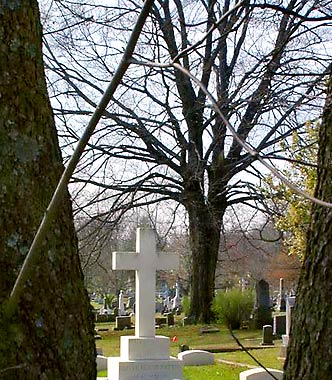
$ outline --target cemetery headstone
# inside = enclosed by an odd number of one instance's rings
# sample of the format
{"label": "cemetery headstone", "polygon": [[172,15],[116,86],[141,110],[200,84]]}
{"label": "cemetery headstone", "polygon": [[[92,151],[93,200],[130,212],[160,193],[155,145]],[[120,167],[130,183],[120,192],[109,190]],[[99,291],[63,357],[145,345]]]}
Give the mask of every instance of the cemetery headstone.
{"label": "cemetery headstone", "polygon": [[293,309],[295,306],[296,297],[294,296],[289,296],[291,297],[287,297],[286,306],[286,335],[288,335],[290,334],[291,324],[292,313]]}
{"label": "cemetery headstone", "polygon": [[127,302],[126,308],[129,309],[133,309],[135,301],[134,297],[128,297]]}
{"label": "cemetery headstone", "polygon": [[272,326],[270,325],[264,325],[263,328],[263,334],[262,345],[273,345],[273,335]]}
{"label": "cemetery headstone", "polygon": [[254,321],[257,329],[261,329],[265,325],[272,325],[272,312],[270,303],[269,286],[268,282],[262,279],[256,284],[256,298],[254,312]]}
{"label": "cemetery headstone", "polygon": [[284,279],[282,278],[280,278],[279,287],[279,292],[277,306],[277,310],[280,311],[285,311],[286,309],[286,303],[284,287]]}
{"label": "cemetery headstone", "polygon": [[170,326],[174,326],[175,322],[174,318],[174,314],[172,313],[165,313],[164,315],[167,319],[167,325]]}
{"label": "cemetery headstone", "polygon": [[161,253],[157,252],[156,247],[155,232],[149,228],[140,228],[137,230],[136,247],[136,252],[114,252],[112,259],[112,268],[115,270],[135,270],[136,274],[136,280],[135,303],[136,307],[135,330],[135,336],[122,336],[120,344],[120,357],[108,358],[108,378],[114,380],[134,380],[141,379],[147,380],[154,379],[163,380],[182,379],[182,368],[181,361],[170,357],[170,338],[162,336],[155,336],[155,300],[156,278],[156,270],[160,269],[164,270],[178,268],[179,259],[177,255]]}
{"label": "cemetery headstone", "polygon": [[167,296],[164,300],[163,304],[164,306],[164,311],[166,312],[170,312],[172,308],[172,301],[170,296]]}
{"label": "cemetery headstone", "polygon": [[96,363],[97,371],[103,371],[107,370],[107,357],[106,357],[102,355],[97,355],[96,359]]}
{"label": "cemetery headstone", "polygon": [[158,301],[157,301],[155,305],[155,309],[156,313],[161,313],[163,310],[163,303]]}
{"label": "cemetery headstone", "polygon": [[123,316],[127,314],[126,313],[124,303],[124,295],[122,290],[121,289],[118,297],[118,314],[119,316]]}
{"label": "cemetery headstone", "polygon": [[181,308],[181,300],[179,290],[179,286],[177,282],[175,285],[175,295],[173,299],[172,300],[172,306],[171,306],[173,311],[175,311],[180,308]]}
{"label": "cemetery headstone", "polygon": [[276,315],[274,316],[273,317],[273,335],[281,337],[282,335],[286,333],[286,315]]}
{"label": "cemetery headstone", "polygon": [[286,334],[282,335],[282,344],[280,352],[280,357],[286,357],[287,348],[289,341],[290,332],[291,326],[292,311],[295,306],[296,298],[295,296],[288,296],[286,300]]}
{"label": "cemetery headstone", "polygon": [[217,327],[209,325],[205,326],[204,326],[199,329],[199,334],[212,334],[220,332],[220,329]]}
{"label": "cemetery headstone", "polygon": [[107,300],[105,297],[103,300],[103,304],[101,308],[99,310],[99,315],[111,315],[112,313],[112,311],[109,306],[107,302]]}
{"label": "cemetery headstone", "polygon": [[116,322],[114,330],[118,330],[131,329],[132,327],[131,317],[129,316],[117,316],[116,318]]}
{"label": "cemetery headstone", "polygon": [[183,361],[183,366],[187,366],[212,365],[215,364],[214,355],[210,352],[202,350],[184,350],[178,354],[178,359]]}
{"label": "cemetery headstone", "polygon": [[274,369],[268,369],[270,373],[269,373],[264,369],[260,367],[259,367],[244,371],[240,373],[239,380],[273,380],[277,379],[278,380],[282,380],[283,378],[283,371],[278,370]]}
{"label": "cemetery headstone", "polygon": [[167,323],[167,319],[164,315],[163,317],[156,317],[155,320],[155,324],[158,326],[165,326]]}

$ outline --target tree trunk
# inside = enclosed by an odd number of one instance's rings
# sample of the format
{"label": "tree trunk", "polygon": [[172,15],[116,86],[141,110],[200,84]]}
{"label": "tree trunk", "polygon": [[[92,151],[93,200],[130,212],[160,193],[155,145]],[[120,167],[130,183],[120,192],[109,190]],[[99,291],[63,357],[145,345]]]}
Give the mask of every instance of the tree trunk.
{"label": "tree trunk", "polygon": [[211,308],[214,296],[215,284],[215,274],[219,250],[221,221],[223,215],[219,212],[217,217],[213,212],[213,208],[205,202],[204,198],[200,191],[194,191],[187,195],[186,209],[187,209],[189,220],[189,226],[190,246],[192,254],[191,302],[190,317],[194,322],[210,323],[213,319],[213,315]]}
{"label": "tree trunk", "polygon": [[[284,380],[300,380],[330,379],[332,371],[332,352],[331,348],[332,334],[332,305],[331,301],[332,287],[332,209],[314,204],[312,210],[311,223],[307,238],[307,245],[305,261],[302,269],[293,321],[292,319],[291,335],[285,367]],[[319,198],[332,203],[332,200],[332,87],[330,78],[327,98],[324,110],[319,140],[318,175],[318,180],[315,195]]]}
{"label": "tree trunk", "polygon": [[6,303],[24,259],[63,170],[62,162],[52,113],[47,94],[41,51],[41,30],[37,2],[33,0],[12,0],[0,3],[0,178],[0,321],[0,379],[30,380],[43,379],[51,380],[96,379],[93,321],[89,301],[84,286],[79,260],[70,199],[67,192],[40,253],[39,262],[25,287],[24,293],[14,316],[8,320],[6,312]]}

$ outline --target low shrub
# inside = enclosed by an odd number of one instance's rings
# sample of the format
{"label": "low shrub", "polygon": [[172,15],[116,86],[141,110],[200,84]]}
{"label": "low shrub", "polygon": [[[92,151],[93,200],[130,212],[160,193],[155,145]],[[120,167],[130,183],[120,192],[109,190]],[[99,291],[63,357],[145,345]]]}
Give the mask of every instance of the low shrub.
{"label": "low shrub", "polygon": [[212,308],[217,318],[218,322],[225,324],[233,329],[237,329],[241,326],[241,322],[248,321],[253,310],[254,304],[254,294],[253,290],[246,290],[242,292],[241,290],[235,288],[228,291],[221,291],[216,294]]}

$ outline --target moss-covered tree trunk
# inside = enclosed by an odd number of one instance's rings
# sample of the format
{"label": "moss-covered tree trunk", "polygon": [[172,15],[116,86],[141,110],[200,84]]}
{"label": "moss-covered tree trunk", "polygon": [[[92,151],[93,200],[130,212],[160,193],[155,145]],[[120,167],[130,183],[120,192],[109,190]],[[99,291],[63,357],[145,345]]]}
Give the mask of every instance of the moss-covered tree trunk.
{"label": "moss-covered tree trunk", "polygon": [[[291,329],[291,335],[285,367],[285,373],[284,380],[329,380],[332,375],[332,352],[331,348],[332,336],[332,214],[331,208],[322,207],[315,204],[312,210],[311,224],[308,233],[306,255],[300,279],[295,311]],[[319,144],[320,144],[318,162],[319,166],[318,173],[318,180],[315,195],[319,198],[332,203],[332,90],[331,77],[321,126]]]}
{"label": "moss-covered tree trunk", "polygon": [[50,104],[48,99],[44,75],[41,48],[41,30],[37,2],[33,0],[9,0],[0,2],[0,269],[0,379],[51,380],[95,379],[95,349],[93,335],[93,322],[88,298],[84,286],[79,260],[70,199],[66,194],[39,255],[39,260],[25,288],[14,316],[7,318],[5,305],[24,259],[63,170],[63,166]]}

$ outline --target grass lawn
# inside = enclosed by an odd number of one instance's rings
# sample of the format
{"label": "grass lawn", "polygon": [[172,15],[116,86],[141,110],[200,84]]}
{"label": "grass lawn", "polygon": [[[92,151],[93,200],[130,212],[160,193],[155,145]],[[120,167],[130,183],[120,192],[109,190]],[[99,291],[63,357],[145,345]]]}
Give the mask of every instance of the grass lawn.
{"label": "grass lawn", "polygon": [[[191,348],[217,348],[221,346],[224,347],[238,347],[231,335],[226,327],[219,325],[214,325],[221,330],[217,333],[200,334],[200,329],[204,326],[200,325],[193,325],[183,327],[179,325],[161,328],[156,330],[156,335],[161,335],[170,337],[171,339],[176,336],[178,341],[174,342],[171,342],[171,355],[176,356],[179,351],[179,346],[183,344],[187,345]],[[120,337],[123,335],[134,335],[135,331],[133,330],[113,331],[114,323],[100,323],[95,325],[97,329],[102,328],[108,328],[108,331],[98,331],[98,334],[101,335],[102,339],[96,341],[96,346],[102,349],[105,356],[118,356],[120,353]],[[240,341],[246,346],[257,345],[260,343],[262,335],[262,331],[238,330],[235,334]]]}
{"label": "grass lawn", "polygon": [[[265,366],[271,368],[282,370],[284,362],[282,359],[278,359],[280,349],[279,345],[278,347],[259,350],[249,350],[250,353],[260,362]],[[229,361],[239,363],[243,363],[254,366],[258,366],[252,358],[246,353],[242,351],[233,352],[219,353],[215,354],[215,358]]]}
{"label": "grass lawn", "polygon": [[[163,335],[172,338],[176,336],[176,342],[171,342],[171,355],[176,357],[179,352],[179,346],[185,344],[194,349],[212,349],[217,350],[221,348],[228,349],[239,347],[226,327],[219,325],[214,325],[221,330],[216,333],[201,334],[200,329],[203,325],[184,326],[177,325],[173,327],[166,327],[156,330],[156,335]],[[200,380],[204,379],[215,380],[239,380],[239,373],[247,369],[247,367],[226,364],[218,362],[219,359],[226,360],[232,362],[252,365],[256,365],[252,359],[244,352],[239,351],[229,352],[215,353],[216,364],[212,366],[206,366],[184,367],[183,374],[183,380]],[[108,356],[119,356],[120,352],[120,336],[125,335],[134,335],[134,330],[113,331],[114,324],[104,323],[96,324],[96,328],[108,328],[108,331],[99,331],[98,334],[102,336],[102,339],[96,341],[96,346],[102,349],[103,355]],[[250,351],[253,355],[267,367],[278,369],[282,369],[283,363],[278,357],[280,348],[278,346],[279,342],[275,342],[277,347],[251,350]],[[245,347],[259,346],[262,338],[262,331],[236,330],[235,335]],[[100,373],[97,376],[107,376],[106,372]]]}
{"label": "grass lawn", "polygon": [[212,380],[238,380],[240,373],[248,368],[219,364],[217,364],[213,366],[191,366],[183,368],[183,380],[201,380],[205,379]]}
{"label": "grass lawn", "polygon": [[[233,366],[217,364],[213,366],[183,367],[183,380],[204,380],[202,379],[211,380],[238,380],[240,372],[244,371],[247,368],[243,368]],[[100,371],[97,376],[103,377],[107,377],[107,371]]]}

